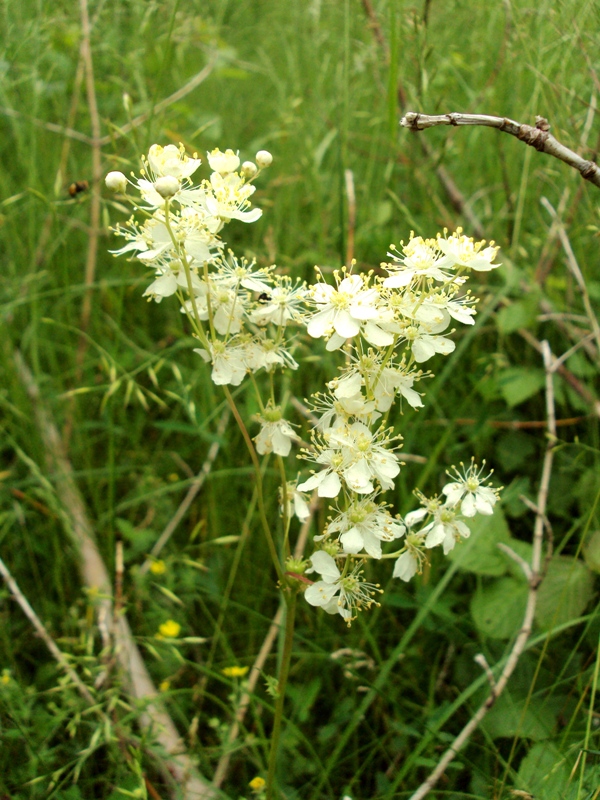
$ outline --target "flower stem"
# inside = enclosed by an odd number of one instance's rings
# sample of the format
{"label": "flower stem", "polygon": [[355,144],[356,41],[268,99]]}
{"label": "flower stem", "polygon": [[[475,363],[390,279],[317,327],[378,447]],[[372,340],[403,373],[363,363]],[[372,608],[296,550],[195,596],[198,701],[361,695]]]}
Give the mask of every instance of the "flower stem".
{"label": "flower stem", "polygon": [[224,384],[223,388],[226,398],[238,425],[244,439],[254,467],[259,514],[270,554],[280,583],[282,587],[286,584],[281,565],[267,518],[264,503],[262,476],[259,460],[251,438],[241,417],[234,400],[228,387]]}
{"label": "flower stem", "polygon": [[271,737],[266,788],[266,800],[273,800],[274,796],[278,747],[280,738],[287,681],[289,674],[293,643],[296,603],[296,589],[292,588],[290,597],[286,598],[285,591],[282,593],[287,605],[286,614],[284,646],[278,679],[278,694],[275,709],[273,728]]}

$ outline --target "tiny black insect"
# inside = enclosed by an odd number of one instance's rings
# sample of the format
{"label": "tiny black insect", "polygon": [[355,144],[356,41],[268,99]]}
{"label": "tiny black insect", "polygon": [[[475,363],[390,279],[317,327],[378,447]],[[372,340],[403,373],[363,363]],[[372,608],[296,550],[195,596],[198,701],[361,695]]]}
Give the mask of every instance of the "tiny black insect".
{"label": "tiny black insect", "polygon": [[88,181],[85,180],[81,181],[76,181],[71,184],[68,189],[68,192],[71,197],[74,197],[78,194],[86,191],[89,189],[89,185]]}
{"label": "tiny black insect", "polygon": [[271,296],[265,292],[263,292],[258,296],[257,300],[259,303],[263,303],[265,304],[271,302]]}

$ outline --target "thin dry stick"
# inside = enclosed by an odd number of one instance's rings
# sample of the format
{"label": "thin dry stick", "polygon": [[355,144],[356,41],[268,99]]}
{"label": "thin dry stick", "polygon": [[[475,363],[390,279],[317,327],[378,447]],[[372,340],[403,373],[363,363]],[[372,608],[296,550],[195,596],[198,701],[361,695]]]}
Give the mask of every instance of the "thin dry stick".
{"label": "thin dry stick", "polygon": [[88,136],[68,126],[63,126],[30,116],[18,110],[7,107],[0,107],[0,114],[13,118],[24,119],[35,125],[67,138],[82,142],[92,147],[96,146],[103,147],[141,125],[148,119],[184,97],[204,81],[210,74],[214,68],[216,57],[211,57],[209,63],[186,83],[172,94],[155,104],[150,109],[124,125],[115,129],[112,133],[98,138]]}
{"label": "thin dry stick", "polygon": [[575,279],[580,290],[585,311],[596,341],[597,351],[597,355],[600,354],[600,327],[598,321],[591,304],[585,280],[582,273],[573,251],[563,223],[556,211],[546,197],[541,197],[541,203],[551,215],[566,256],[569,270]]}
{"label": "thin dry stick", "polygon": [[216,56],[211,56],[207,65],[180,88],[166,98],[158,102],[149,110],[136,117],[128,123],[116,129],[112,133],[97,140],[98,145],[103,146],[126,134],[131,130],[140,126],[151,117],[161,112],[171,105],[184,97],[196,88],[207,79],[213,70],[216,62]]}
{"label": "thin dry stick", "polygon": [[[48,411],[42,403],[38,387],[20,353],[16,352],[14,358],[20,378],[32,402],[37,425],[44,444],[49,470],[54,477],[56,492],[63,510],[63,523],[80,554],[80,568],[82,581],[97,599],[98,624],[106,637],[112,626],[113,599],[110,577],[96,544],[93,528],[80,493],[73,476],[73,471],[57,429]],[[187,800],[210,800],[214,795],[214,791],[205,778],[200,775],[184,748],[181,738],[172,720],[164,708],[134,639],[126,618],[123,614],[117,620],[113,630],[115,653],[122,667],[129,694],[144,704],[138,719],[140,727],[158,741],[167,753],[166,767]]]}
{"label": "thin dry stick", "polygon": [[481,126],[492,127],[512,135],[539,151],[550,155],[566,163],[570,166],[578,170],[583,178],[600,187],[600,168],[595,162],[584,159],[575,152],[559,142],[549,133],[550,125],[545,118],[537,116],[535,127],[519,123],[508,118],[476,114],[463,114],[455,112],[443,115],[428,115],[415,112],[407,112],[400,122],[401,126],[405,127],[415,132],[439,125],[462,126]]}
{"label": "thin dry stick", "polygon": [[40,637],[44,642],[55,659],[71,680],[84,699],[92,706],[96,705],[96,701],[90,691],[70,665],[65,656],[54,641],[20,589],[5,563],[0,557],[0,571],[13,597],[30,621]]}
{"label": "thin dry stick", "polygon": [[[240,699],[235,716],[235,721],[230,729],[227,741],[228,750],[223,754],[217,766],[213,779],[213,786],[219,788],[225,780],[231,759],[233,745],[238,737],[255,688],[266,660],[274,644],[280,629],[283,615],[283,608],[281,604],[270,624],[269,629],[249,674],[246,688]],[[294,552],[294,559],[300,559],[303,554],[313,516],[319,505],[319,499],[315,490],[311,499],[310,514],[303,524],[300,531]]]}
{"label": "thin dry stick", "polygon": [[411,796],[409,800],[422,800],[436,784],[454,758],[466,743],[503,691],[523,652],[531,633],[539,588],[542,578],[542,554],[545,514],[556,441],[556,433],[553,382],[553,357],[548,342],[544,340],[541,344],[546,378],[547,442],[536,506],[536,516],[533,535],[533,543],[531,563],[525,573],[528,579],[529,589],[523,623],[496,684],[491,689],[488,697],[444,754],[434,771]]}
{"label": "thin dry stick", "polygon": [[346,257],[346,265],[350,267],[354,258],[355,237],[356,215],[356,199],[353,170],[345,169],[344,173],[347,202],[348,217],[347,232]]}
{"label": "thin dry stick", "polygon": [[202,487],[211,470],[220,448],[220,439],[224,433],[230,418],[230,409],[226,407],[222,415],[216,432],[217,440],[212,443],[205,460],[198,474],[192,482],[187,493],[176,512],[167,525],[152,549],[149,556],[140,567],[139,573],[143,576],[149,569],[153,560],[157,558],[160,552],[169,540],[196,496]]}
{"label": "thin dry stick", "polygon": [[[557,360],[553,355],[553,371],[558,372],[569,384],[590,406],[596,416],[600,417],[600,401],[596,399],[588,388],[571,372],[563,365],[563,355]],[[518,329],[518,334],[539,352],[543,354],[542,344],[526,329]]]}

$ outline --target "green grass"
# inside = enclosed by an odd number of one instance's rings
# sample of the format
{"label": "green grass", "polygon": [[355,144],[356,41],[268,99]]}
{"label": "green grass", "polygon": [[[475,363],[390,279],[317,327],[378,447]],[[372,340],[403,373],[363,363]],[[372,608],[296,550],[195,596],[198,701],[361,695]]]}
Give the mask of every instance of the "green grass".
{"label": "green grass", "polygon": [[[457,332],[457,353],[433,363],[424,408],[393,419],[404,438],[404,452],[428,457],[427,464],[408,462],[390,501],[403,514],[413,506],[412,488],[439,492],[445,469],[465,458],[486,458],[504,492],[504,515],[513,538],[530,543],[535,518],[518,497],[535,501],[546,440],[543,429],[528,424],[545,419],[542,358],[518,333],[524,328],[560,357],[588,331],[582,301],[540,199],[564,205],[563,220],[594,306],[600,299],[598,190],[565,165],[491,129],[438,128],[413,136],[396,124],[404,111],[493,113],[528,123],[543,114],[559,141],[593,159],[599,144],[596,60],[600,39],[597,3],[589,2],[404,4],[398,0],[373,3],[385,45],[379,43],[358,1],[286,3],[214,0],[191,5],[117,0],[91,7],[94,81],[103,137],[102,170],[138,168],[138,156],[154,142],[182,142],[201,153],[216,146],[239,148],[243,159],[266,147],[276,158],[254,197],[265,214],[255,226],[230,225],[228,242],[236,251],[309,280],[314,266],[339,267],[348,248],[348,210],[343,171],[352,169],[356,194],[355,256],[360,269],[377,268],[391,242],[467,224],[435,172],[445,167],[486,233],[500,245],[503,268],[478,280],[479,321],[473,330]],[[107,254],[116,245],[107,227],[126,218],[93,175],[91,145],[60,133],[65,125],[90,137],[91,121],[85,82],[74,97],[82,25],[76,4],[5,1],[0,12],[0,114],[2,165],[0,175],[2,486],[0,494],[0,554],[50,633],[90,686],[105,665],[91,601],[84,591],[34,412],[15,367],[14,350],[20,349],[60,430],[69,429],[68,453],[104,558],[112,575],[117,536],[124,538],[127,615],[155,682],[168,680],[167,707],[204,775],[211,777],[221,754],[239,688],[220,669],[253,663],[278,605],[275,581],[257,517],[242,531],[254,484],[241,437],[231,424],[209,478],[164,552],[165,575],[140,577],[137,570],[179,504],[214,438],[224,400],[189,347],[191,340],[174,305],[143,303],[144,268]],[[507,638],[494,638],[477,623],[477,603],[516,571],[505,559],[496,574],[486,569],[497,551],[469,554],[469,542],[452,562],[435,558],[428,573],[409,584],[389,583],[383,606],[350,628],[300,602],[279,776],[289,798],[410,797],[487,694],[487,680],[472,658],[481,651],[493,667],[505,657],[521,623],[516,619]],[[537,798],[592,798],[599,783],[597,717],[587,735],[599,633],[597,597],[588,568],[582,606],[566,572],[548,582],[545,612],[499,705],[450,767],[436,797],[508,798],[510,788],[530,790]],[[143,787],[142,773],[161,797],[169,796],[156,746],[141,736],[114,669],[97,693],[102,703],[116,702],[110,737],[73,689],[63,685],[61,672],[3,585],[0,597],[0,669],[10,670],[0,688],[0,789],[14,798],[116,798]],[[599,475],[597,398],[599,354],[593,342],[566,360],[569,375],[555,380],[559,436],[548,508],[556,554],[590,564],[597,548]],[[273,701],[260,679],[223,788],[228,797],[249,796],[248,781],[265,770]],[[101,232],[82,364],[77,361],[92,195],[101,193]],[[133,118],[180,88],[212,58],[216,65],[204,84],[122,137],[127,91]],[[289,389],[301,399],[320,388],[332,370],[313,341],[297,351],[312,367],[293,376]],[[159,624],[170,618],[180,622],[183,636],[209,637],[208,643],[174,646],[154,640]],[[269,509],[276,514],[276,470],[266,466]],[[71,199],[68,185],[85,178],[92,189]],[[584,769],[569,775],[583,747],[590,751]],[[265,677],[276,674],[277,645],[265,663]],[[249,415],[257,410],[243,389],[237,399]],[[349,668],[331,656],[350,647]],[[97,743],[85,761],[81,755],[99,729]],[[374,570],[382,584],[390,572]]]}

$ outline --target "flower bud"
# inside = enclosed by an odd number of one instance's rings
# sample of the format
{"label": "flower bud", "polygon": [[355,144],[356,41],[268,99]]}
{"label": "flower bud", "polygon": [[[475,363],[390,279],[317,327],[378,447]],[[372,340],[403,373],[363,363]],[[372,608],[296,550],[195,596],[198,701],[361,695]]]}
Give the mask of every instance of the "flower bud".
{"label": "flower bud", "polygon": [[158,178],[154,183],[154,187],[158,194],[165,199],[168,199],[174,196],[180,189],[180,183],[178,179],[173,176],[166,175]]}
{"label": "flower bud", "polygon": [[255,157],[256,163],[261,170],[268,167],[272,164],[273,158],[270,152],[265,150],[261,150],[257,152]]}
{"label": "flower bud", "polygon": [[243,178],[250,180],[255,177],[258,171],[257,165],[250,161],[246,161],[242,164],[240,172]]}
{"label": "flower bud", "polygon": [[126,191],[127,183],[127,178],[121,171],[110,171],[105,178],[105,186],[111,191],[115,193],[123,193]]}

